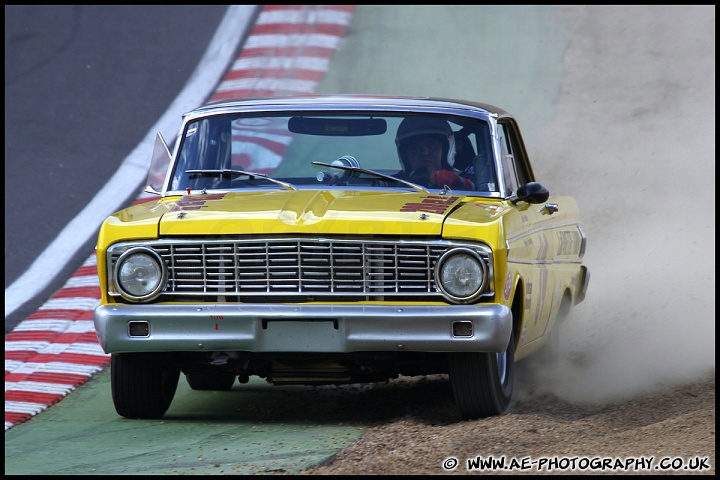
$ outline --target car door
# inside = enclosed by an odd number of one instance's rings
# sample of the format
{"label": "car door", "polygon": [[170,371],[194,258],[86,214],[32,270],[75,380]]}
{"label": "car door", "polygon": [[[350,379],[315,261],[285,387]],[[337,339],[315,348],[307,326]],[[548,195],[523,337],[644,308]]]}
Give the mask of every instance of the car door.
{"label": "car door", "polygon": [[[563,196],[551,196],[548,200],[539,204],[520,202],[504,217],[509,271],[518,273],[522,278],[524,290],[524,304],[523,322],[519,337],[520,344],[526,344],[538,339],[545,333],[550,319],[558,310],[564,290],[573,280],[581,254],[582,234],[578,221],[579,211],[574,198]],[[503,182],[508,196],[515,195],[520,186],[535,180],[517,125],[512,119],[499,119],[498,124],[498,138]]]}

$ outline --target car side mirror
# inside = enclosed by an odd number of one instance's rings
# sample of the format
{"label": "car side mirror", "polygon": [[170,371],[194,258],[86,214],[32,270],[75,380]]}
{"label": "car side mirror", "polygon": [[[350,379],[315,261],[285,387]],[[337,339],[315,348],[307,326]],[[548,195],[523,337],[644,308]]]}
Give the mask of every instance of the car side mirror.
{"label": "car side mirror", "polygon": [[532,204],[536,204],[544,202],[549,198],[549,192],[545,186],[537,182],[530,182],[518,188],[517,193],[517,198],[511,201],[512,205],[517,205],[518,202],[523,201]]}

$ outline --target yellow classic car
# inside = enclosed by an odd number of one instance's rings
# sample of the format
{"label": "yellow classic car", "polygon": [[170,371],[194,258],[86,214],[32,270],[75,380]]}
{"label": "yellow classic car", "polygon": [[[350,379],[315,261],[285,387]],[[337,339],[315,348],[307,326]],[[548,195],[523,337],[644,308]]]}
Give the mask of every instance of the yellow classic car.
{"label": "yellow classic car", "polygon": [[93,319],[103,351],[111,354],[111,388],[115,409],[123,418],[162,418],[172,402],[181,372],[193,390],[228,390],[256,375],[274,385],[306,385],[380,382],[400,376],[447,374],[460,417],[468,419],[504,414],[510,406],[515,378],[515,363],[549,350],[560,319],[585,297],[589,274],[582,261],[587,246],[575,200],[566,196],[553,196],[535,179],[516,120],[500,108],[480,103],[437,98],[337,95],[247,99],[206,105],[186,114],[171,149],[158,133],[146,191],[158,197],[110,215],[99,230],[97,260],[102,297]]}

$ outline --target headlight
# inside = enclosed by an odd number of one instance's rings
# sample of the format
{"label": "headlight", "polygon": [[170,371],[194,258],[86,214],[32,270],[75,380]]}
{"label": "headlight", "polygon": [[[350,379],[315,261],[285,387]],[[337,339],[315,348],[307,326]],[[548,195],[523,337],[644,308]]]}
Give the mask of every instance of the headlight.
{"label": "headlight", "polygon": [[436,284],[442,293],[451,301],[455,303],[469,303],[480,295],[486,287],[488,282],[488,268],[486,263],[478,253],[468,248],[455,248],[444,253],[438,260],[435,271],[435,278]]}
{"label": "headlight", "polygon": [[119,257],[114,269],[114,280],[119,293],[128,300],[135,302],[151,300],[160,294],[165,285],[167,278],[167,273],[164,262],[158,253],[151,249],[143,247],[135,247],[126,251]]}

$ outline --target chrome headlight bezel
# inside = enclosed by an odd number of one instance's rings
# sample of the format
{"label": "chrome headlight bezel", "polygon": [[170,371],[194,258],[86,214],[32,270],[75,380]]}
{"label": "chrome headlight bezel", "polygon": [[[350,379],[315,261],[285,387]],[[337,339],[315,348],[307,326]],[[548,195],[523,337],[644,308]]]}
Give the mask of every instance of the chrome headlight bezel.
{"label": "chrome headlight bezel", "polygon": [[[168,276],[167,267],[160,254],[151,248],[140,246],[130,248],[121,254],[114,266],[113,273],[113,281],[118,293],[125,299],[132,302],[146,302],[155,299],[163,290],[167,284]],[[137,259],[145,256],[149,261],[146,265],[150,268],[156,270],[155,275],[157,278],[152,284],[144,293],[130,292],[126,283],[127,279],[121,279],[123,265],[131,259]]]}
{"label": "chrome headlight bezel", "polygon": [[[452,303],[461,304],[471,303],[483,294],[489,283],[489,268],[485,259],[476,251],[470,248],[461,247],[451,249],[446,252],[438,259],[435,269],[435,282],[438,289],[446,299]],[[463,294],[454,290],[445,279],[449,269],[458,268],[457,262],[449,262],[452,260],[464,260],[472,261],[477,274],[471,280],[475,282],[469,290],[469,293]]]}

